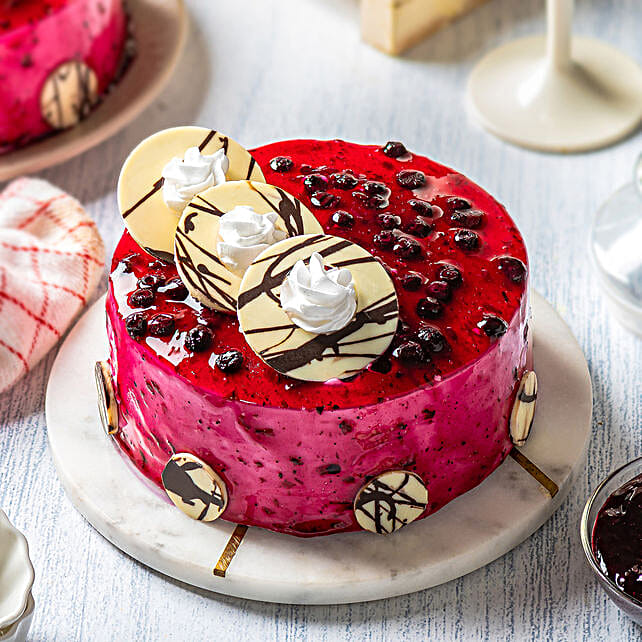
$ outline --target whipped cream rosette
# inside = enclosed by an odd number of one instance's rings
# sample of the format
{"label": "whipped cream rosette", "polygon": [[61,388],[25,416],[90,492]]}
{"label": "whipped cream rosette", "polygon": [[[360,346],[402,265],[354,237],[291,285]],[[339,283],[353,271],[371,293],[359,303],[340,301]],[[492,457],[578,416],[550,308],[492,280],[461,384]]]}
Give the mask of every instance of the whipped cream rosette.
{"label": "whipped cream rosette", "polygon": [[142,141],[131,153],[123,165],[118,184],[118,203],[128,231],[137,243],[150,254],[169,262],[173,261],[174,234],[180,217],[186,206],[195,196],[211,187],[230,181],[249,179],[260,182],[264,181],[263,173],[251,155],[243,147],[227,136],[217,131],[195,126],[185,126],[163,130]]}
{"label": "whipped cream rosette", "polygon": [[174,245],[175,263],[180,276],[192,296],[208,307],[232,314],[236,312],[237,297],[242,278],[246,270],[261,252],[289,237],[312,233],[322,233],[322,229],[316,218],[302,203],[282,189],[263,183],[251,181],[232,181],[213,187],[199,194],[185,209],[177,226]]}
{"label": "whipped cream rosette", "polygon": [[294,378],[310,381],[325,381],[350,377],[364,369],[388,348],[396,331],[398,319],[398,303],[394,285],[382,264],[362,247],[345,239],[322,234],[310,234],[284,240],[268,248],[257,257],[244,274],[238,296],[238,315],[240,328],[253,351],[267,364],[279,372]]}

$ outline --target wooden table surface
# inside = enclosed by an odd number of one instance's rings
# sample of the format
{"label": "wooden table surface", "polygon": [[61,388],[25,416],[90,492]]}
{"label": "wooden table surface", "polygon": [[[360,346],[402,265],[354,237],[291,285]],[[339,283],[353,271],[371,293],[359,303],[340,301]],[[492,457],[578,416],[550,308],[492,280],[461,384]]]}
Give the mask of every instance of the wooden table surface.
{"label": "wooden table surface", "polygon": [[[531,538],[497,561],[465,577],[433,589],[385,601],[344,606],[303,607],[250,602],[198,591],[149,570],[113,548],[77,514],[60,487],[47,445],[43,406],[46,383],[55,351],[0,400],[0,506],[28,537],[37,574],[35,587],[36,611],[31,632],[32,640],[400,640],[641,640],[642,631],[617,611],[597,585],[585,563],[578,538],[579,515],[589,492],[614,467],[642,453],[642,341],[625,332],[608,313],[598,290],[587,252],[589,223],[596,208],[617,187],[630,180],[632,165],[642,145],[641,133],[610,149],[574,156],[553,156],[520,150],[496,140],[468,120],[464,103],[465,82],[472,66],[487,50],[516,37],[544,31],[544,0],[494,0],[396,60],[359,43],[357,0],[186,0],[192,17],[186,51],[170,87],[145,113],[114,138],[79,157],[41,174],[82,200],[97,221],[110,254],[123,228],[114,194],[119,168],[130,149],[144,137],[166,126],[195,123],[225,131],[249,147],[275,139],[303,137],[326,138],[339,137],[364,142],[404,141],[409,147],[465,172],[504,202],[523,232],[530,250],[533,284],[567,320],[585,351],[593,377],[595,400],[593,431],[586,468],[558,513]],[[575,32],[597,36],[642,60],[642,10],[639,0],[578,0]]]}

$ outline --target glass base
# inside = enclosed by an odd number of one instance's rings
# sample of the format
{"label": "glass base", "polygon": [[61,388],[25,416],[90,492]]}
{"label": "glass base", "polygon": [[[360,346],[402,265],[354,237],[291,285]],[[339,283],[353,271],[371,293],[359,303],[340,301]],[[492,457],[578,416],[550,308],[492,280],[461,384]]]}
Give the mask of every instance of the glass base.
{"label": "glass base", "polygon": [[618,319],[629,329],[642,336],[642,196],[636,183],[630,183],[613,194],[597,211],[591,231],[591,248],[593,261],[598,274],[598,279]]}

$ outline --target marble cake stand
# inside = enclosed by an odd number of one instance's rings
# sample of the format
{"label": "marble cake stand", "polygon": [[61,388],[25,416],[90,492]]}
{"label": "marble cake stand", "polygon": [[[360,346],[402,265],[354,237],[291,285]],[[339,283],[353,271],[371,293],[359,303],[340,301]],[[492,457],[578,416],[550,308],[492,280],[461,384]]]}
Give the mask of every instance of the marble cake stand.
{"label": "marble cake stand", "polygon": [[221,520],[207,524],[192,520],[176,509],[162,493],[141,477],[121,455],[100,425],[93,372],[94,362],[108,355],[104,322],[104,297],[85,313],[62,346],[51,373],[46,400],[46,413],[51,451],[60,479],[74,505],[105,538],[140,562],[188,584],[229,595],[272,602],[319,604],[356,602],[384,598],[424,589],[464,575],[498,558],[528,537],[559,507],[570,488],[574,474],[583,466],[591,424],[592,392],[586,361],[570,330],[547,302],[535,293],[533,300],[534,326],[534,358],[541,388],[532,435],[521,452],[560,487],[554,498],[511,457],[477,488],[457,499],[431,517],[412,524],[390,537],[363,532],[304,539],[249,528],[223,578],[212,573],[236,526]]}

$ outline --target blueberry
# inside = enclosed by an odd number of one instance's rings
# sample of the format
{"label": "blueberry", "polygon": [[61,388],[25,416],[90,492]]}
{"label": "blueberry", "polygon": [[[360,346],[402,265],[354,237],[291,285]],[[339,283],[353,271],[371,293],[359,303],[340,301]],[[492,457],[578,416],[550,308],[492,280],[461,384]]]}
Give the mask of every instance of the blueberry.
{"label": "blueberry", "polygon": [[434,298],[440,301],[449,301],[451,294],[451,289],[449,283],[445,281],[438,280],[430,283],[426,288],[427,293]]}
{"label": "blueberry", "polygon": [[389,358],[383,355],[382,355],[370,364],[369,369],[373,371],[378,373],[385,374],[389,373],[392,368],[392,364]]}
{"label": "blueberry", "polygon": [[390,190],[388,188],[384,183],[376,181],[366,181],[363,186],[364,192],[369,195],[383,195],[387,196],[390,194]]}
{"label": "blueberry", "polygon": [[404,275],[401,279],[401,284],[404,289],[408,291],[418,291],[423,283],[423,279],[421,275],[415,272],[411,272]]}
{"label": "blueberry", "polygon": [[440,268],[437,275],[439,280],[445,281],[449,283],[451,287],[455,287],[461,284],[462,280],[462,275],[460,270],[456,267],[452,265],[448,264],[443,264]]}
{"label": "blueberry", "polygon": [[468,209],[470,210],[457,210],[452,213],[450,217],[453,222],[459,226],[471,229],[475,229],[481,226],[485,214],[479,210]]}
{"label": "blueberry", "polygon": [[306,176],[303,182],[306,190],[308,193],[312,194],[318,191],[323,191],[327,189],[329,180],[324,176],[320,174],[313,173]]}
{"label": "blueberry", "polygon": [[384,229],[395,229],[400,227],[401,223],[401,218],[395,215],[384,213],[386,214],[379,214],[377,217],[377,221],[380,227]]}
{"label": "blueberry", "polygon": [[144,335],[147,328],[147,323],[146,316],[141,312],[136,312],[126,316],[125,323],[128,334],[134,339],[142,337]]}
{"label": "blueberry", "polygon": [[431,218],[433,215],[433,209],[431,205],[427,202],[419,199],[408,199],[408,204],[417,214]]}
{"label": "blueberry", "polygon": [[159,287],[165,284],[165,279],[162,275],[154,274],[147,274],[138,280],[138,288],[150,288],[155,290]]}
{"label": "blueberry", "polygon": [[478,249],[480,245],[480,240],[478,235],[473,231],[465,229],[461,229],[456,231],[454,235],[454,242],[462,249],[469,251],[473,251]]}
{"label": "blueberry", "polygon": [[167,282],[164,286],[159,287],[158,292],[164,294],[168,299],[176,301],[182,301],[186,299],[189,293],[186,287],[180,278],[177,277]]}
{"label": "blueberry", "polygon": [[161,337],[171,336],[173,334],[175,327],[175,322],[174,317],[168,314],[156,314],[149,320],[148,327],[149,331],[152,336]]}
{"label": "blueberry", "polygon": [[417,170],[406,169],[399,172],[396,177],[397,183],[402,187],[412,190],[422,187],[426,184],[426,178],[424,173]]}
{"label": "blueberry", "polygon": [[338,206],[341,198],[328,192],[324,191],[317,191],[312,195],[311,200],[312,204],[318,208],[327,209]]}
{"label": "blueberry", "polygon": [[351,172],[347,171],[342,172],[333,174],[331,178],[332,180],[332,185],[340,189],[347,190],[352,189],[357,186],[358,180]]}
{"label": "blueberry", "polygon": [[417,341],[408,341],[403,343],[393,350],[393,356],[407,364],[417,364],[426,361],[426,356],[422,347]]}
{"label": "blueberry", "polygon": [[222,372],[229,373],[237,372],[243,364],[244,359],[242,354],[238,350],[229,350],[217,356],[215,361],[216,365]]}
{"label": "blueberry", "polygon": [[354,216],[348,212],[344,210],[338,210],[332,215],[331,219],[334,225],[345,228],[353,228],[355,221]]}
{"label": "blueberry", "polygon": [[211,329],[204,325],[197,325],[188,331],[185,336],[184,345],[187,350],[191,352],[202,352],[206,350],[211,346],[213,339],[213,333]]}
{"label": "blueberry", "polygon": [[505,334],[508,328],[508,324],[502,319],[495,316],[489,315],[484,317],[484,319],[477,324],[477,327],[483,330],[487,336],[493,339],[499,338]]}
{"label": "blueberry", "polygon": [[515,283],[520,283],[524,281],[527,271],[525,264],[517,258],[505,256],[507,257],[500,257],[497,261],[499,270],[503,272],[509,280]]}
{"label": "blueberry", "polygon": [[458,197],[448,197],[447,201],[449,208],[453,210],[463,210],[470,209],[472,206],[470,202],[465,199]]}
{"label": "blueberry", "polygon": [[430,297],[426,297],[419,300],[416,307],[417,314],[422,318],[436,318],[440,316],[442,312],[442,304],[437,299]]}
{"label": "blueberry", "polygon": [[417,333],[417,338],[420,344],[423,346],[424,350],[430,353],[439,353],[444,351],[449,347],[446,338],[440,330],[431,326],[422,326]]}
{"label": "blueberry", "polygon": [[408,153],[408,152],[404,144],[398,141],[388,141],[382,148],[382,152],[387,156],[391,158],[397,158],[404,155]]}
{"label": "blueberry", "polygon": [[398,256],[405,259],[410,259],[417,258],[421,253],[421,246],[416,240],[405,236],[401,236],[396,239],[393,248],[393,252]]}
{"label": "blueberry", "polygon": [[384,209],[388,206],[389,202],[387,197],[379,195],[368,195],[363,192],[355,191],[352,195],[357,200],[365,207],[369,209]]}
{"label": "blueberry", "polygon": [[384,230],[374,236],[373,241],[376,246],[383,249],[387,249],[392,248],[394,244],[396,239],[396,235],[390,230]]}
{"label": "blueberry", "polygon": [[281,172],[281,173],[290,171],[293,167],[294,164],[291,158],[286,156],[278,156],[271,159],[270,164],[271,169],[277,172]]}
{"label": "blueberry", "polygon": [[413,220],[406,224],[404,228],[405,232],[419,238],[424,238],[428,236],[432,230],[432,225],[424,220],[418,216]]}
{"label": "blueberry", "polygon": [[129,294],[129,305],[134,308],[145,308],[150,306],[154,303],[155,295],[154,291],[150,288],[140,288]]}

